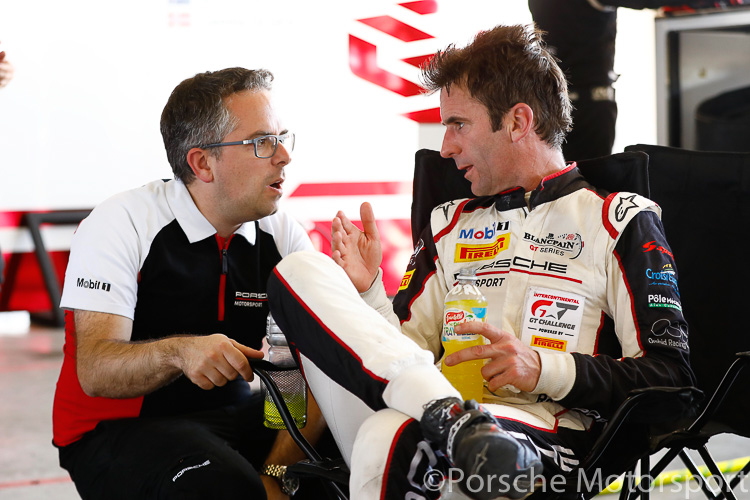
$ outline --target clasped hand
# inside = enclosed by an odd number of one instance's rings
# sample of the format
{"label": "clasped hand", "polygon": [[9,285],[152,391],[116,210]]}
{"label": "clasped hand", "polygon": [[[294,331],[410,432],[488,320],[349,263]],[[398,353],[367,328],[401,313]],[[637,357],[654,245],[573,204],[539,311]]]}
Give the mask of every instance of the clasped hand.
{"label": "clasped hand", "polygon": [[223,386],[240,376],[248,382],[254,378],[248,359],[259,359],[263,358],[263,353],[243,345],[236,341],[221,334],[206,336],[186,337],[181,352],[181,368],[184,374],[195,384],[205,390]]}
{"label": "clasped hand", "polygon": [[522,391],[530,392],[536,387],[541,371],[541,362],[538,354],[513,335],[497,328],[490,324],[479,322],[467,322],[456,326],[454,331],[458,334],[480,334],[490,341],[490,344],[474,346],[462,349],[446,357],[444,361],[449,367],[465,361],[481,359],[491,359],[484,366],[481,371],[483,378],[488,381],[487,387],[492,392],[508,384]]}

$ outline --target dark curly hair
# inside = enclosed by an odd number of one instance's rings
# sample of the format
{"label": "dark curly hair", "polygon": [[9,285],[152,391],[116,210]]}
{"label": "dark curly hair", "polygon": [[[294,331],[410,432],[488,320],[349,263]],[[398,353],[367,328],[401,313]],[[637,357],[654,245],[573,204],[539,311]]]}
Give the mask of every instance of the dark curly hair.
{"label": "dark curly hair", "polygon": [[425,87],[430,93],[442,89],[449,93],[451,85],[460,85],[487,108],[493,131],[498,130],[506,113],[517,103],[529,104],[534,114],[534,130],[551,147],[560,147],[571,127],[571,104],[568,96],[566,79],[555,58],[547,49],[542,37],[543,32],[533,25],[515,25],[511,26],[498,26],[488,31],[480,32],[468,46],[459,49],[452,45],[439,52],[422,67],[422,78]]}

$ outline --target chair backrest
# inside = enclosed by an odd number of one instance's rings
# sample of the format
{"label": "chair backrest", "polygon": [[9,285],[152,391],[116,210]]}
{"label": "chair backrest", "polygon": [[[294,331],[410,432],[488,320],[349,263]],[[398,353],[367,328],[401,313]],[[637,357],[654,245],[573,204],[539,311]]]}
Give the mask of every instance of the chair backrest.
{"label": "chair backrest", "polygon": [[463,173],[457,169],[455,161],[451,158],[443,158],[438,151],[423,149],[416,152],[415,157],[415,167],[413,181],[413,192],[411,212],[411,226],[413,242],[415,246],[423,229],[429,224],[431,213],[434,207],[451,200],[473,197],[470,187],[470,182],[464,178]]}
{"label": "chair backrest", "polygon": [[[691,363],[698,379],[698,388],[711,395],[734,358],[734,353],[750,350],[750,329],[743,313],[748,310],[750,267],[745,260],[750,244],[749,232],[750,212],[750,153],[699,152],[661,146],[637,145],[628,147],[625,151],[642,151],[649,155],[649,180],[652,199],[662,207],[662,220],[677,266],[681,303],[689,328]],[[729,431],[750,437],[750,399],[743,395],[750,382],[750,374],[743,373],[728,396],[728,404],[723,405],[714,418],[716,422],[727,426]]]}
{"label": "chair backrest", "polygon": [[[416,152],[411,215],[411,225],[413,241],[415,246],[421,232],[429,223],[431,210],[439,204],[452,200],[473,197],[469,182],[457,168],[454,160],[450,158],[442,158],[437,151],[423,149]],[[648,156],[640,152],[625,152],[578,162],[577,166],[589,182],[598,188],[611,192],[624,191],[637,193],[649,198],[648,167]]]}

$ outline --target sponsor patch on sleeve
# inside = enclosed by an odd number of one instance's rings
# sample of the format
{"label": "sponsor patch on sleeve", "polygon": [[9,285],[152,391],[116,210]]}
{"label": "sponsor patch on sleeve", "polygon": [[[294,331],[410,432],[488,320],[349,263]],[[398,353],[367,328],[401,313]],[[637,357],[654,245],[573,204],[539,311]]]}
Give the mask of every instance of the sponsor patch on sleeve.
{"label": "sponsor patch on sleeve", "polygon": [[408,288],[409,285],[413,275],[414,275],[415,270],[410,270],[412,271],[407,271],[403,277],[402,278],[398,291],[404,290],[404,289]]}
{"label": "sponsor patch on sleeve", "polygon": [[620,234],[636,214],[646,209],[652,210],[660,216],[661,212],[658,206],[653,202],[639,195],[631,193],[611,193],[605,201],[603,217],[605,227],[611,236],[615,238]]}
{"label": "sponsor patch on sleeve", "polygon": [[76,287],[92,290],[100,290],[106,292],[111,292],[111,284],[104,282],[91,279],[83,278],[77,278],[76,283]]}

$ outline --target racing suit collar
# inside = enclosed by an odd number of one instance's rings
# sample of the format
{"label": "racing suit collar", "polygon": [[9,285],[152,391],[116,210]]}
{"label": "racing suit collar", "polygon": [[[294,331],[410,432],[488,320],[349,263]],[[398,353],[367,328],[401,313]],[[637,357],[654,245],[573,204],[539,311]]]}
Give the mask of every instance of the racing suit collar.
{"label": "racing suit collar", "polygon": [[[530,210],[544,203],[553,201],[588,186],[575,163],[571,163],[565,169],[543,178],[536,189],[531,192],[528,205]],[[498,194],[494,196],[496,208],[501,211],[518,208],[526,206],[525,193],[523,187],[516,187]]]}

